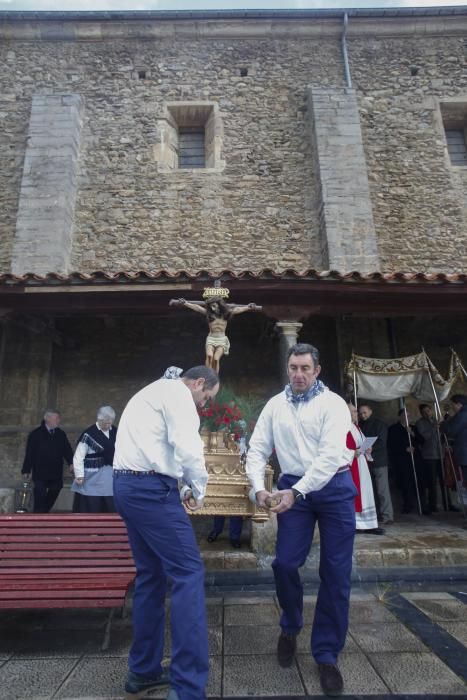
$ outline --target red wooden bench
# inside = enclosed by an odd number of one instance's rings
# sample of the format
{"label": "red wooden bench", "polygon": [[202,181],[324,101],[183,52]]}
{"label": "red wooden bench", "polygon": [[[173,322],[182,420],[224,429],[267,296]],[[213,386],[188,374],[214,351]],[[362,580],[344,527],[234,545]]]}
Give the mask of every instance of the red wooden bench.
{"label": "red wooden bench", "polygon": [[135,568],[124,523],[118,514],[0,514],[0,609],[80,608],[99,607],[111,608],[105,632],[103,648],[108,648],[111,621],[115,608],[124,608],[127,593],[135,575]]}

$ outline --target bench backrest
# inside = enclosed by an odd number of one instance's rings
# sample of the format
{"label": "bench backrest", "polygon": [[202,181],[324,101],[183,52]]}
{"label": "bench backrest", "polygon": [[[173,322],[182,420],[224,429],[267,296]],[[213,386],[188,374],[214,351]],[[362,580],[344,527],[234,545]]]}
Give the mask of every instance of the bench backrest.
{"label": "bench backrest", "polygon": [[[22,592],[31,598],[31,607],[76,607],[77,597],[91,605],[105,605],[105,598],[122,598],[135,575],[135,568],[124,523],[118,514],[9,514],[0,516],[0,560],[1,598],[6,601],[23,600]],[[26,607],[27,599],[19,607]],[[0,607],[14,607],[11,603]],[[44,601],[38,605],[33,602]]]}

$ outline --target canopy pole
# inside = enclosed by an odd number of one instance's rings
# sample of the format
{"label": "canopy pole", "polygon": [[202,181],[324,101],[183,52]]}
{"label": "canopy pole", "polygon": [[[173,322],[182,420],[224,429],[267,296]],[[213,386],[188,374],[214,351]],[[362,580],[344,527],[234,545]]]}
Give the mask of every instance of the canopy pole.
{"label": "canopy pole", "polygon": [[[434,397],[435,405],[438,419],[437,424],[437,431],[440,449],[442,474],[443,480],[443,485],[446,502],[446,506],[448,503],[447,492],[447,488],[445,484],[446,479],[444,465],[442,444],[438,421],[441,421],[442,417],[441,409],[434,384],[429,364],[427,361],[427,369]],[[452,458],[452,456],[447,436],[443,434],[448,461],[451,468],[459,503],[462,509],[464,518],[467,519],[467,514],[466,507],[463,501],[463,496],[461,486],[458,480],[456,470]],[[423,347],[422,349],[427,359],[428,359]],[[465,370],[460,362],[463,371],[465,372]]]}
{"label": "canopy pole", "polygon": [[[448,494],[446,484],[446,475],[444,467],[443,450],[439,425],[442,419],[442,414],[440,405],[433,379],[429,362],[424,348],[421,349],[425,355],[427,369],[435,404],[436,426],[441,465],[441,471],[443,482],[444,501],[446,505],[448,509]],[[457,481],[454,466],[452,463],[455,482],[457,485]]]}
{"label": "canopy pole", "polygon": [[357,385],[356,376],[355,361],[354,359],[353,368],[353,381],[354,399],[354,403],[356,408],[358,408],[357,401]]}
{"label": "canopy pole", "polygon": [[410,428],[406,406],[404,397],[403,403],[403,407],[406,423],[406,427],[409,440],[410,452],[413,471],[415,486],[416,490],[418,507],[419,511],[419,515],[422,515],[421,501],[416,472],[415,462],[414,455],[414,450],[410,432]]}

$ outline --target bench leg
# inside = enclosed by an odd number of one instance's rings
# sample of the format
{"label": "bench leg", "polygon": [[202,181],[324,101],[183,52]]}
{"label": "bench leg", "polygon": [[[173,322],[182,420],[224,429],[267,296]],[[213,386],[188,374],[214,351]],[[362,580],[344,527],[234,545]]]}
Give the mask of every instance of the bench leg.
{"label": "bench leg", "polygon": [[111,623],[115,612],[115,608],[110,608],[109,614],[104,634],[104,638],[101,650],[105,651],[109,648],[110,640]]}

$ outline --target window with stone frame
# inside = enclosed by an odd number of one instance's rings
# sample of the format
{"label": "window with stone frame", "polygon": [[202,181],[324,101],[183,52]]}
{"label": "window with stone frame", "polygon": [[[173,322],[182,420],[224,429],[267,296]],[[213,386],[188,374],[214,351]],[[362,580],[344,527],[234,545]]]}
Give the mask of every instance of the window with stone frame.
{"label": "window with stone frame", "polygon": [[223,137],[223,125],[220,117],[217,103],[209,102],[174,102],[164,104],[164,116],[157,121],[159,141],[153,148],[153,159],[158,162],[159,171],[166,172],[178,170],[213,170],[222,171],[226,164],[221,159],[221,153]]}
{"label": "window with stone frame", "polygon": [[441,102],[440,107],[442,118],[447,149],[452,167],[467,167],[467,100],[463,101],[455,101]]}

